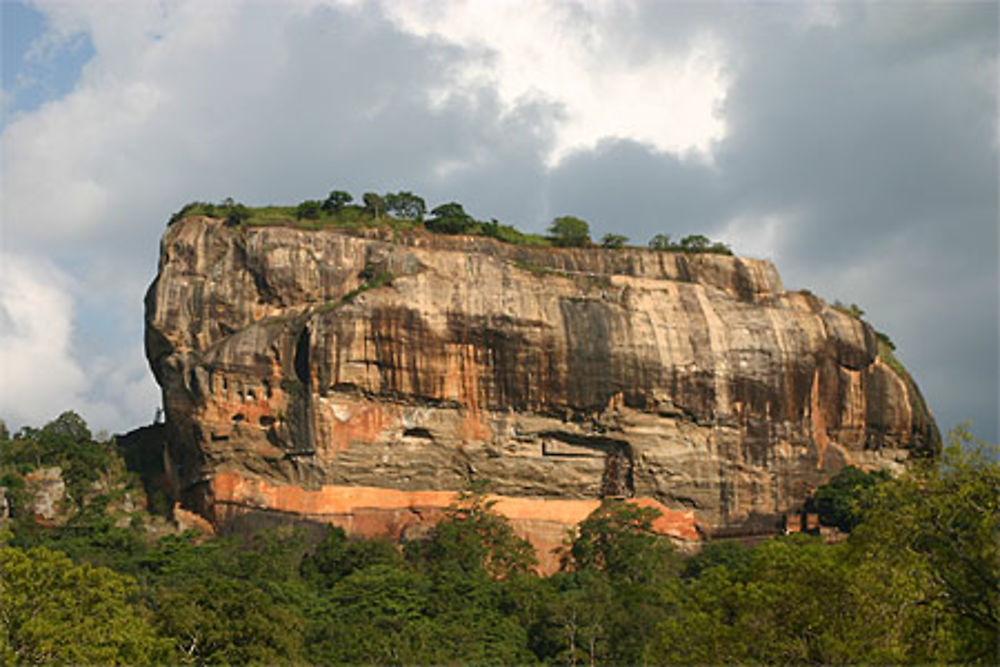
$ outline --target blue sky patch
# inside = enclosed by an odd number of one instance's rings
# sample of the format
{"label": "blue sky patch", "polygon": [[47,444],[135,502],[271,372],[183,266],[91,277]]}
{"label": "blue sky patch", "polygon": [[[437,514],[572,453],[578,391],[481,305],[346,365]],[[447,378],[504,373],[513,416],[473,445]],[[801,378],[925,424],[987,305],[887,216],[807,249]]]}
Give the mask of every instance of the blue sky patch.
{"label": "blue sky patch", "polygon": [[17,0],[1,0],[0,5],[0,23],[2,27],[2,56],[3,126],[15,115],[36,109],[47,102],[64,96],[74,88],[83,67],[95,53],[90,37],[82,32],[65,39],[44,41],[48,25],[46,16],[27,3]]}

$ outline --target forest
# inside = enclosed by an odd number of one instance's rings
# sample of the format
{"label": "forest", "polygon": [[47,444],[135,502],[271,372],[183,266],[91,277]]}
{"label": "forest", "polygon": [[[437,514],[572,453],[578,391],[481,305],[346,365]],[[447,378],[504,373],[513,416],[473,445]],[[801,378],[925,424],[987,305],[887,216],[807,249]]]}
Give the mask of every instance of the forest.
{"label": "forest", "polygon": [[[288,524],[248,535],[210,536],[178,529],[169,519],[170,501],[148,485],[148,458],[112,438],[94,436],[80,416],[68,411],[47,425],[11,433],[0,423],[0,629],[0,659],[5,664],[66,663],[557,664],[886,663],[997,663],[1000,626],[1000,469],[996,447],[978,440],[965,427],[953,430],[938,460],[919,460],[898,477],[846,468],[812,496],[823,523],[838,526],[847,536],[833,543],[808,533],[776,537],[750,546],[734,541],[709,541],[695,552],[684,552],[652,530],[653,511],[609,498],[566,539],[560,572],[545,578],[535,573],[533,549],[492,509],[481,488],[468,490],[427,537],[403,543],[349,538],[340,528]],[[55,467],[64,490],[49,508],[32,508],[32,489]]]}

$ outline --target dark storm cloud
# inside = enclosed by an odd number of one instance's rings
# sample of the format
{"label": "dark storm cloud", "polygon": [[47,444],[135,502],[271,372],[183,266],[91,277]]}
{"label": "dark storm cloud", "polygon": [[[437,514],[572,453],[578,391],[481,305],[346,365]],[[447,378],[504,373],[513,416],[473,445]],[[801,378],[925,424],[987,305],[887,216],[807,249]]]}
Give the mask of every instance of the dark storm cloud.
{"label": "dark storm cloud", "polygon": [[625,143],[608,144],[565,161],[551,176],[554,208],[569,208],[642,241],[655,231],[725,235],[728,220],[743,219],[744,235],[753,236],[754,221],[772,214],[784,219],[771,250],[789,287],[809,287],[828,298],[863,304],[875,326],[890,332],[944,428],[969,418],[986,438],[997,439],[998,371],[997,105],[996,92],[997,6],[991,2],[949,6],[895,4],[838,6],[839,20],[810,22],[782,15],[787,6],[745,6],[707,13],[704,7],[653,7],[649,15],[629,16],[624,25],[647,33],[650,43],[675,40],[702,29],[712,31],[727,43],[731,84],[723,110],[728,136],[716,146],[713,168]]}
{"label": "dark storm cloud", "polygon": [[608,140],[600,143],[596,150],[578,152],[565,159],[551,175],[549,186],[549,198],[553,215],[570,214],[585,216],[590,222],[596,235],[624,230],[634,244],[644,245],[654,234],[668,233],[675,239],[690,233],[700,233],[729,214],[732,205],[724,196],[720,174],[704,164],[683,162],[676,157],[632,141]]}

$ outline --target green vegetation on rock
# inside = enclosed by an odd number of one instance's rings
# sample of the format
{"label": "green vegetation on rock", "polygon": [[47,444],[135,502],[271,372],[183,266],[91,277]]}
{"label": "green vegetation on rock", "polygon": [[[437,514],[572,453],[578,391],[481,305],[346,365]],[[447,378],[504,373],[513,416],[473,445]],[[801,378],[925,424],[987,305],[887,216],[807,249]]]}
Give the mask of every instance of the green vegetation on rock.
{"label": "green vegetation on rock", "polygon": [[[251,207],[228,198],[219,204],[197,201],[188,203],[170,217],[168,225],[186,217],[201,216],[224,219],[232,226],[288,226],[310,230],[333,229],[389,228],[398,231],[424,229],[436,234],[481,236],[512,244],[539,247],[596,247],[590,236],[590,225],[585,221],[575,216],[560,216],[555,218],[547,229],[549,236],[522,232],[512,225],[499,223],[496,219],[478,220],[466,212],[460,203],[450,202],[437,206],[428,213],[425,199],[408,191],[381,194],[369,192],[363,194],[361,205],[352,204],[354,197],[345,190],[332,190],[324,200],[305,200],[294,206],[269,206]],[[703,235],[687,235],[678,243],[672,243],[668,235],[658,234],[649,243],[650,248],[670,252],[732,255],[732,251],[723,243],[711,241]],[[609,249],[627,248],[628,237],[608,232],[597,246]]]}

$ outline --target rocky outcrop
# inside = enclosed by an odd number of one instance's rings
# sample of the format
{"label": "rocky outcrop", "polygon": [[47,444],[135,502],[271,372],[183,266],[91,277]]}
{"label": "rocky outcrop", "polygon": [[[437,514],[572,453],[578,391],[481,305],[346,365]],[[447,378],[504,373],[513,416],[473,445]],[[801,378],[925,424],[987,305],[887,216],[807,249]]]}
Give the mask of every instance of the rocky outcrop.
{"label": "rocky outcrop", "polygon": [[25,489],[24,495],[26,503],[24,510],[28,516],[32,516],[40,523],[52,524],[61,523],[66,519],[63,506],[66,496],[66,486],[60,467],[46,467],[33,470],[24,475]]}
{"label": "rocky outcrop", "polygon": [[190,217],[169,226],[162,243],[159,271],[146,299],[146,353],[162,390],[170,436],[165,469],[178,498],[221,528],[248,511],[333,521],[361,533],[379,531],[402,535],[432,521],[471,482],[484,479],[524,535],[562,533],[602,496],[641,498],[665,510],[675,536],[692,538],[696,521],[706,530],[738,524],[752,515],[781,514],[844,464],[892,468],[936,449],[940,438],[915,384],[880,359],[872,327],[806,293],[785,291],[773,266],[764,261],[716,255],[688,255],[633,249],[553,249],[508,245],[488,239],[369,229],[312,231],[282,227],[230,227],[217,220]]}

